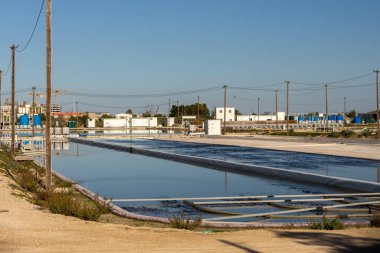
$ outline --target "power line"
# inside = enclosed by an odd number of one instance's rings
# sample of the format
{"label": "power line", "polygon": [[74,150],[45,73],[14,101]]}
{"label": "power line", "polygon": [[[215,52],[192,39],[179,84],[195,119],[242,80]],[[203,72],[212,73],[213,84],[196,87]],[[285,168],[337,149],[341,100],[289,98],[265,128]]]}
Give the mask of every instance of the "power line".
{"label": "power line", "polygon": [[153,105],[149,104],[142,106],[121,106],[105,105],[93,104],[91,103],[79,102],[83,105],[91,106],[101,108],[108,108],[125,109],[123,108],[131,109],[144,108],[149,107],[151,107],[164,106],[169,104],[167,103]]}
{"label": "power line", "polygon": [[12,58],[11,56],[7,67],[7,68],[6,72],[2,75],[5,76],[8,74],[12,60]]}
{"label": "power line", "polygon": [[16,50],[17,52],[21,52],[25,50],[28,46],[32,39],[34,34],[40,18],[41,14],[45,1],[46,0],[42,0],[42,2],[38,16],[36,21],[32,32],[25,46],[21,49],[20,50]]}
{"label": "power line", "polygon": [[152,94],[133,94],[129,95],[125,94],[96,94],[86,93],[72,92],[68,92],[67,95],[79,96],[84,97],[93,97],[114,98],[135,98],[156,97],[163,97],[180,95],[184,95],[197,93],[201,93],[214,91],[222,89],[224,87],[219,86],[218,87],[214,87],[196,90],[185,91],[179,92],[164,93]]}
{"label": "power line", "polygon": [[370,73],[362,74],[364,75],[357,76],[350,78],[342,80],[329,82],[319,83],[310,83],[294,82],[292,81],[291,83],[295,84],[308,85],[316,85],[333,84],[346,82],[362,78],[373,74],[371,71]]}

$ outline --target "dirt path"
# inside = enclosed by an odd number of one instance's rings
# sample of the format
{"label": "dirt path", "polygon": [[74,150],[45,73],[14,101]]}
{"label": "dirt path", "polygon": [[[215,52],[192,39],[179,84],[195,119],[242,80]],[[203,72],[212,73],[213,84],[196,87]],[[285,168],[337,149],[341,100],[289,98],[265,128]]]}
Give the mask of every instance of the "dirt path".
{"label": "dirt path", "polygon": [[254,230],[206,234],[199,232],[193,232],[171,229],[147,228],[140,228],[123,225],[96,223],[83,221],[75,218],[52,214],[33,205],[18,196],[12,195],[15,191],[9,185],[12,181],[0,172],[0,252],[134,252],[283,252],[368,252],[380,247],[380,228],[349,229],[342,231],[327,232],[304,230]]}
{"label": "dirt path", "polygon": [[229,145],[249,147],[253,147],[269,149],[287,151],[303,152],[306,153],[321,154],[352,157],[370,159],[380,160],[380,141],[362,142],[364,141],[353,142],[355,141],[348,142],[336,140],[336,142],[332,142],[331,139],[324,141],[320,139],[313,141],[307,138],[287,137],[265,136],[243,137],[232,137],[234,136],[205,138],[205,137],[184,137],[172,135],[174,136],[160,137],[156,139],[201,143],[225,145]]}

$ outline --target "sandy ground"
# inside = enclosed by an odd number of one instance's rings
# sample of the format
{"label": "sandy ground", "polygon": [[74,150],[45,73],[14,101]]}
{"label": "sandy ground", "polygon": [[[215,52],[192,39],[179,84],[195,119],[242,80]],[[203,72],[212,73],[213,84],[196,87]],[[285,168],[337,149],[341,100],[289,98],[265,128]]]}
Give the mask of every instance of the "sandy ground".
{"label": "sandy ground", "polygon": [[342,231],[327,232],[323,231],[301,230],[252,230],[206,234],[201,232],[194,232],[171,229],[153,228],[140,228],[121,225],[82,221],[78,219],[50,213],[40,209],[18,196],[11,194],[18,192],[10,187],[11,180],[0,173],[0,252],[134,252],[280,252],[284,253],[289,252],[376,252],[380,247],[380,228],[347,229]]}
{"label": "sandy ground", "polygon": [[[21,197],[13,195],[18,192],[10,187],[11,180],[0,171],[0,252],[121,252],[279,252],[283,253],[290,252],[377,252],[380,247],[380,228],[347,229],[342,231],[284,230],[252,230],[217,233],[194,232],[172,229],[132,227],[125,225],[108,224],[83,221],[75,218],[52,214],[31,204]],[[194,141],[204,143],[227,144],[242,146],[250,146],[276,149],[339,155],[351,155],[358,157],[379,159],[380,149],[379,145],[322,143],[316,144],[299,141],[281,141],[276,139],[262,140],[229,139],[181,138],[182,141]]]}
{"label": "sandy ground", "polygon": [[228,145],[263,148],[268,149],[290,151],[321,154],[362,158],[380,160],[380,140],[371,140],[367,141],[363,140],[356,140],[358,141],[326,138],[319,138],[311,140],[310,138],[288,137],[264,136],[244,137],[224,136],[208,138],[202,137],[186,137],[171,135],[173,136],[161,137],[157,139],[165,139],[188,142],[204,143],[211,144]]}

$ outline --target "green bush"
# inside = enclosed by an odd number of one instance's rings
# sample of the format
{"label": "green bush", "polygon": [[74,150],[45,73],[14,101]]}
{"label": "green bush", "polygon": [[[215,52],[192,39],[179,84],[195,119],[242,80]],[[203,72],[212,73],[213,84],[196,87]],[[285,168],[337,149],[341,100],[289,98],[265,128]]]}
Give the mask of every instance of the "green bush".
{"label": "green bush", "polygon": [[341,221],[337,218],[332,219],[330,220],[324,217],[323,218],[321,222],[312,222],[310,225],[310,229],[321,230],[340,230],[344,228],[344,227]]}
{"label": "green bush", "polygon": [[61,214],[69,216],[73,216],[82,219],[95,221],[99,220],[101,213],[99,209],[95,207],[91,207],[89,204],[80,202],[75,200],[72,196],[66,193],[42,192],[38,195],[41,199],[45,199],[45,205],[50,211],[54,213]]}
{"label": "green bush", "polygon": [[38,180],[35,175],[33,175],[31,171],[27,169],[23,169],[19,175],[19,179],[21,187],[26,190],[31,192],[35,193],[41,188]]}
{"label": "green bush", "polygon": [[332,138],[339,138],[341,135],[341,133],[337,132],[330,132],[327,136],[327,137]]}
{"label": "green bush", "polygon": [[194,221],[191,221],[189,215],[185,220],[183,211],[181,211],[180,217],[174,216],[174,215],[170,218],[169,219],[169,223],[170,227],[179,229],[194,230],[202,224],[202,219],[199,215]]}
{"label": "green bush", "polygon": [[348,130],[346,129],[341,131],[341,135],[345,138],[349,138],[353,136],[354,135],[356,134],[351,130]]}
{"label": "green bush", "polygon": [[361,132],[361,136],[366,137],[370,137],[372,135],[372,131],[369,129],[365,129]]}

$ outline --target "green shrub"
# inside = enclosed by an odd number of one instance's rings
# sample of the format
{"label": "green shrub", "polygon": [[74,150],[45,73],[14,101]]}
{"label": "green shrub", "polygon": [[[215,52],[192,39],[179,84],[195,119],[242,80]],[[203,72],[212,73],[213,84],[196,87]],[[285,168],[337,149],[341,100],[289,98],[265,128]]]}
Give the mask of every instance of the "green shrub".
{"label": "green shrub", "polygon": [[41,188],[39,182],[36,177],[36,176],[32,174],[32,172],[27,169],[24,169],[19,175],[19,179],[21,187],[26,190],[34,193],[38,191]]}
{"label": "green shrub", "polygon": [[74,200],[72,196],[66,193],[59,193],[51,192],[49,193],[45,193],[45,195],[40,196],[45,198],[45,205],[50,211],[54,213],[61,214],[69,216],[73,216],[82,219],[95,221],[99,220],[101,213],[98,208],[92,207],[88,204],[77,201]]}
{"label": "green shrub", "polygon": [[321,230],[340,230],[344,228],[343,224],[342,223],[338,218],[330,219],[330,220],[324,217],[323,218],[321,222],[312,222],[310,225],[310,229]]}
{"label": "green shrub", "polygon": [[327,136],[327,137],[332,138],[339,138],[341,135],[341,133],[337,132],[330,132]]}
{"label": "green shrub", "polygon": [[349,138],[353,136],[354,135],[356,134],[351,130],[346,129],[341,131],[341,135],[345,138]]}
{"label": "green shrub", "polygon": [[182,210],[179,217],[173,215],[170,219],[169,217],[169,223],[170,227],[179,229],[194,230],[202,224],[202,219],[199,215],[194,221],[191,221],[189,215],[185,220],[183,211]]}
{"label": "green shrub", "polygon": [[370,137],[372,135],[372,131],[369,129],[364,129],[360,134],[362,135],[360,136],[366,137]]}

